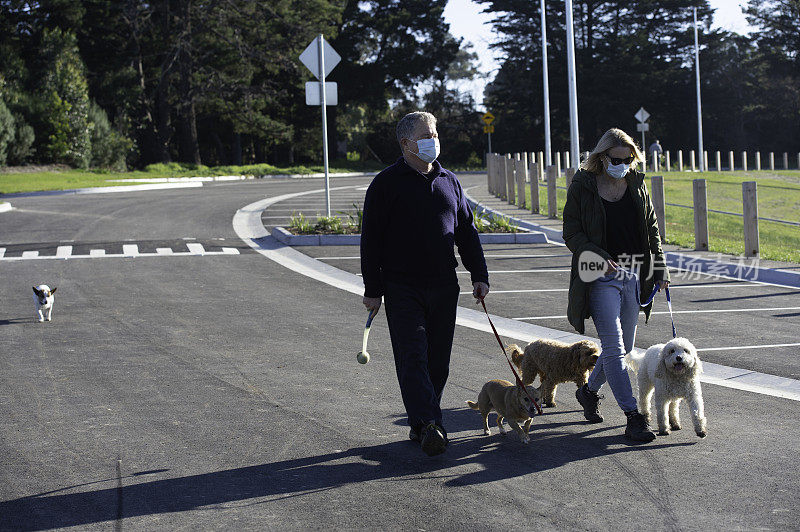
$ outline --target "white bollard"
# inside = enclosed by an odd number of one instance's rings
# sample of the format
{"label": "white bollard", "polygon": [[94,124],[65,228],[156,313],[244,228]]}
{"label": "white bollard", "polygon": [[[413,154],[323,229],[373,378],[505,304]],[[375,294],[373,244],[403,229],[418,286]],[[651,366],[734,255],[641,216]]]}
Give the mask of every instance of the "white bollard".
{"label": "white bollard", "polygon": [[695,152],[696,151],[692,150],[690,152],[690,163],[692,172],[696,172],[696,167]]}
{"label": "white bollard", "polygon": [[788,154],[789,153],[785,152],[783,154],[783,166],[784,170],[788,170]]}
{"label": "white bollard", "polygon": [[775,169],[774,153],[772,152],[769,153],[769,158],[770,170],[774,171]]}
{"label": "white bollard", "polygon": [[669,150],[667,150],[666,153],[666,171],[669,172],[671,171],[671,155]]}
{"label": "white bollard", "polygon": [[683,155],[682,150],[678,150],[678,170],[679,172],[683,172]]}
{"label": "white bollard", "polygon": [[704,150],[703,153],[703,171],[707,172],[709,171],[708,158],[708,154],[706,150]]}
{"label": "white bollard", "polygon": [[658,154],[655,150],[652,153],[652,171],[654,172],[658,172]]}
{"label": "white bollard", "polygon": [[556,175],[557,177],[561,175],[562,164],[561,159],[561,152],[556,152],[556,165],[555,163],[556,171]]}
{"label": "white bollard", "polygon": [[721,155],[720,151],[716,151],[716,168],[717,172],[721,172],[722,171],[721,164]]}
{"label": "white bollard", "polygon": [[734,153],[733,151],[729,151],[729,171],[733,172],[735,170],[734,157]]}
{"label": "white bollard", "polygon": [[756,170],[759,171],[761,170],[761,160],[760,151],[757,151],[755,155],[756,159]]}
{"label": "white bollard", "polygon": [[748,168],[747,163],[747,153],[748,152],[744,151],[742,153],[742,171],[746,172]]}

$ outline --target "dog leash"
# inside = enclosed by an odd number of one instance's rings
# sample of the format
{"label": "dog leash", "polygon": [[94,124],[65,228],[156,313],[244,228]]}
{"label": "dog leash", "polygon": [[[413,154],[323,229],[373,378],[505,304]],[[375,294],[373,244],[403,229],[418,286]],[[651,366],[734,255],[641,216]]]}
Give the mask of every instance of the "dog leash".
{"label": "dog leash", "polygon": [[[673,338],[677,338],[677,334],[673,316],[673,313],[669,288],[665,287],[665,291],[666,299],[670,315],[672,326],[672,330]],[[656,285],[648,299],[644,304],[640,304],[641,307],[645,307],[653,301],[658,290],[658,285]]]}
{"label": "dog leash", "polygon": [[539,415],[544,414],[538,402],[529,394],[517,372],[516,372],[499,335],[490,317],[483,298],[480,298],[480,301],[486,314],[491,327],[498,342],[515,377],[517,385],[522,388],[522,389],[533,403],[534,404]]}

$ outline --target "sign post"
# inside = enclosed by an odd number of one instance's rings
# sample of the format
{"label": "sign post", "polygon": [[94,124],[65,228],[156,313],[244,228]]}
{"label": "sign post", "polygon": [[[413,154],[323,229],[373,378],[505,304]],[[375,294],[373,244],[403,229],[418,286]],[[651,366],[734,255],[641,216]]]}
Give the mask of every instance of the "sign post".
{"label": "sign post", "polygon": [[[338,104],[336,83],[325,83],[325,78],[342,59],[320,34],[318,38],[314,39],[300,56],[300,60],[319,80],[319,95],[315,91],[313,82],[306,84],[306,101],[308,105],[322,105],[322,122],[323,152],[326,198],[326,216],[331,217],[330,198],[329,171],[327,131],[327,123],[326,106]],[[328,94],[332,95],[332,102],[328,103]]]}
{"label": "sign post", "polygon": [[484,129],[484,133],[487,133],[488,137],[488,153],[492,153],[491,142],[491,135],[494,131],[494,126],[491,125],[495,118],[491,113],[487,111],[481,118],[485,124]]}
{"label": "sign post", "polygon": [[646,168],[647,150],[645,143],[645,132],[649,130],[649,126],[646,122],[650,115],[642,106],[634,116],[640,124],[637,124],[637,131],[640,131],[642,135],[642,150],[645,155],[645,161],[643,161],[643,172]]}

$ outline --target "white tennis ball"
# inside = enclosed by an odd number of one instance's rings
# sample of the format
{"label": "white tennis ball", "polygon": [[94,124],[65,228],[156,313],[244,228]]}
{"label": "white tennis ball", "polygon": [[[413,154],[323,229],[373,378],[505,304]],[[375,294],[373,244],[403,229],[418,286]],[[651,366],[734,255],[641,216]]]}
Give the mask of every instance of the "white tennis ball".
{"label": "white tennis ball", "polygon": [[357,354],[357,361],[361,364],[365,364],[369,362],[370,358],[370,356],[368,352],[366,352],[362,351]]}

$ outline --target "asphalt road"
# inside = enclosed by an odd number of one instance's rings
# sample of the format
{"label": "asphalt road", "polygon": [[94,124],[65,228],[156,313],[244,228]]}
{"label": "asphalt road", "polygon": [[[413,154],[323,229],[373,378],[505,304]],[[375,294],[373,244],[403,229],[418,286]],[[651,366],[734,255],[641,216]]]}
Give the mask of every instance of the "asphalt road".
{"label": "asphalt road", "polygon": [[[510,377],[491,335],[457,327],[450,380],[442,402],[452,442],[446,454],[429,459],[408,439],[383,312],[376,319],[370,339],[371,363],[363,367],[355,363],[365,314],[359,298],[289,270],[247,249],[234,233],[231,221],[236,210],[261,198],[321,188],[321,180],[275,181],[215,185],[170,191],[14,199],[15,211],[0,214],[0,245],[13,260],[0,260],[0,421],[0,530],[34,530],[74,527],[82,529],[439,529],[698,530],[731,528],[793,529],[800,517],[795,498],[800,429],[795,401],[704,385],[710,436],[700,441],[688,426],[688,412],[681,410],[686,429],[644,445],[630,445],[622,436],[624,417],[607,392],[603,425],[584,425],[569,385],[559,390],[559,405],[534,421],[531,445],[524,446],[512,436],[482,436],[480,415],[464,407],[487,379]],[[505,317],[529,317],[535,300],[537,316],[561,315],[562,291],[531,296],[497,294],[490,310]],[[551,275],[495,274],[492,288],[559,287],[559,273]],[[30,286],[43,283],[58,287],[52,323],[36,323]],[[107,254],[122,254],[126,246],[136,245],[142,256],[62,259],[23,257],[25,250],[55,255],[59,246],[72,246],[75,253],[105,248]],[[797,360],[777,363],[757,350],[746,360],[721,362],[786,376],[796,374]],[[321,194],[265,210],[265,224],[300,210],[317,213]],[[696,342],[733,341],[742,328],[722,315],[696,331],[726,330]],[[519,269],[559,268],[564,257],[512,259],[489,259]],[[237,254],[191,254],[187,243],[200,243],[207,252],[233,247]],[[357,255],[357,248],[308,248],[307,253]],[[347,208],[363,191],[344,188],[336,208]],[[662,328],[652,338],[669,334],[661,314],[640,332]],[[366,179],[339,179],[333,186],[366,185]],[[556,250],[528,247],[520,254],[558,254]],[[487,247],[487,253],[520,253],[519,248]],[[690,304],[675,290],[676,308]],[[353,270],[347,259],[337,259],[336,267]],[[707,298],[700,290],[684,292],[693,299]],[[156,249],[172,248],[173,255],[158,255]],[[693,331],[690,318],[678,330]]]}

